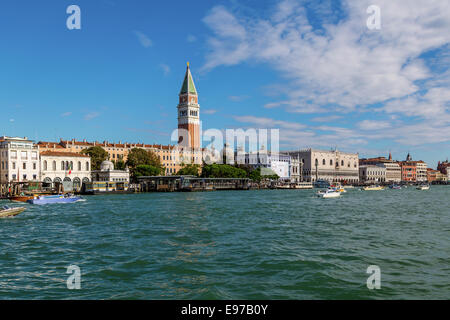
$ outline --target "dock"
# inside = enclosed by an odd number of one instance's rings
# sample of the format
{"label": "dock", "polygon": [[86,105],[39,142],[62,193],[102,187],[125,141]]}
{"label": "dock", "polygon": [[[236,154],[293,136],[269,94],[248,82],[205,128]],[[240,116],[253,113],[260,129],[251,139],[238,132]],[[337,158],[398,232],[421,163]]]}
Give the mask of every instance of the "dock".
{"label": "dock", "polygon": [[250,190],[250,179],[246,178],[205,178],[193,176],[142,176],[137,178],[142,192],[184,192],[205,191],[228,190]]}

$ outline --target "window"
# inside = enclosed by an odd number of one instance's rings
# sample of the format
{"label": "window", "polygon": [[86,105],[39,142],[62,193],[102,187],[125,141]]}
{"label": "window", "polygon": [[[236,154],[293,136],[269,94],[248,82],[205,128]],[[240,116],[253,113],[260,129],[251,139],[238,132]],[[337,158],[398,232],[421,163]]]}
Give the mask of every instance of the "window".
{"label": "window", "polygon": [[341,166],[344,166],[344,162],[345,161],[341,160]]}
{"label": "window", "polygon": [[32,154],[32,158],[33,160],[37,160],[37,152],[33,151]]}
{"label": "window", "polygon": [[23,169],[26,170],[26,163],[23,163]]}
{"label": "window", "polygon": [[333,160],[331,158],[330,160],[330,166],[334,165],[333,164]]}
{"label": "window", "polygon": [[53,161],[53,166],[52,164],[53,171],[56,171],[56,161]]}
{"label": "window", "polygon": [[85,167],[87,172],[88,170],[89,172],[89,162],[86,162]]}
{"label": "window", "polygon": [[27,152],[26,151],[22,151],[21,154],[21,159],[27,159]]}
{"label": "window", "polygon": [[23,180],[27,180],[27,175],[25,173],[23,176]]}
{"label": "window", "polygon": [[78,163],[78,171],[81,171],[82,170],[82,166],[80,160]]}
{"label": "window", "polygon": [[35,173],[33,176],[33,180],[37,180],[37,175]]}
{"label": "window", "polygon": [[43,170],[46,171],[47,169],[47,163],[46,159],[43,163]]}
{"label": "window", "polygon": [[326,162],[325,159],[323,159],[322,163],[324,166]]}
{"label": "window", "polygon": [[37,168],[36,163],[33,163],[33,170],[36,170]]}
{"label": "window", "polygon": [[64,170],[65,166],[65,165],[64,161],[61,161],[61,165],[60,170]]}

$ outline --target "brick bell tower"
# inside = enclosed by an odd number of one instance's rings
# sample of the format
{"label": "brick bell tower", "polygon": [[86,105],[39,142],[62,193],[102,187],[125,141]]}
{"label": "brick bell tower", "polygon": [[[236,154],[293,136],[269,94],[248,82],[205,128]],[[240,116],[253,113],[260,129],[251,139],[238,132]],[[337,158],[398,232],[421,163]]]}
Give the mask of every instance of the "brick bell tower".
{"label": "brick bell tower", "polygon": [[198,103],[198,96],[190,70],[189,63],[188,61],[183,84],[179,94],[179,103],[177,107],[178,111],[178,129],[183,129],[187,130],[187,137],[183,136],[182,132],[178,132],[179,138],[179,143],[183,146],[193,148],[195,149],[200,148],[199,115],[200,107]]}

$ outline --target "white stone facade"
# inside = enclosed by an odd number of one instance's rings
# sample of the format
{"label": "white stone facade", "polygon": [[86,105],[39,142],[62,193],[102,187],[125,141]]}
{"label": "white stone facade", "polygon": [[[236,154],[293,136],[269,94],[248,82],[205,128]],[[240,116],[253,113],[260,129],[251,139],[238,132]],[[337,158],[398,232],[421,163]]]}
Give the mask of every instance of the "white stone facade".
{"label": "white stone facade", "polygon": [[380,163],[376,165],[385,168],[386,174],[385,181],[387,182],[391,182],[396,183],[401,182],[401,168],[399,164],[395,162],[383,162],[385,163]]}
{"label": "white stone facade", "polygon": [[65,152],[46,151],[41,153],[40,158],[40,181],[41,181],[48,185],[53,185],[56,183],[62,183],[66,191],[71,191],[71,185],[76,192],[81,188],[82,183],[91,182],[91,160],[89,156],[81,154]]}
{"label": "white stone facade", "polygon": [[[272,154],[266,151],[259,151],[261,152],[245,153],[238,153],[236,157],[236,162],[239,164],[243,164],[248,165],[254,168],[263,168],[270,169],[280,177],[280,179],[290,179],[290,165],[291,157],[287,155],[279,154]],[[262,175],[264,172],[262,170]]]}
{"label": "white stone facade", "polygon": [[26,138],[10,137],[2,136],[4,137],[0,137],[0,183],[14,182],[39,181],[39,147],[35,145],[32,141]]}
{"label": "white stone facade", "polygon": [[304,150],[283,152],[294,158],[300,159],[303,169],[302,175],[303,181],[312,182],[319,180],[325,180],[331,182],[354,183],[359,183],[359,158],[358,154],[342,152],[337,150],[326,151],[324,150],[308,149]]}
{"label": "white stone facade", "polygon": [[382,166],[376,165],[362,165],[360,167],[359,166],[360,182],[365,183],[382,183],[386,182],[386,168]]}

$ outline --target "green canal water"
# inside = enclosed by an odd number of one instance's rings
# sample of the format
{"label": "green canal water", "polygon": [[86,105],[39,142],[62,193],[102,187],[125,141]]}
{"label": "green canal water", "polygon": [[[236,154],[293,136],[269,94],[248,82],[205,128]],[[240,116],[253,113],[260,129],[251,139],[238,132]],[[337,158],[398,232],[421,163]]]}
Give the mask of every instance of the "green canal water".
{"label": "green canal water", "polygon": [[[367,191],[351,190],[338,199],[317,199],[312,190],[279,190],[231,191],[196,193],[157,193],[122,195],[86,196],[84,202],[39,206],[27,205],[27,211],[13,218],[0,218],[0,299],[448,299],[450,295],[450,186],[433,186],[429,191],[419,191],[412,188],[401,190]],[[68,265],[78,265],[81,270],[81,290],[69,290],[66,285]],[[369,276],[366,272],[368,265],[378,265],[381,271],[381,290],[368,290],[366,283]]]}

